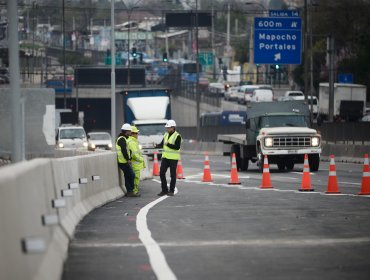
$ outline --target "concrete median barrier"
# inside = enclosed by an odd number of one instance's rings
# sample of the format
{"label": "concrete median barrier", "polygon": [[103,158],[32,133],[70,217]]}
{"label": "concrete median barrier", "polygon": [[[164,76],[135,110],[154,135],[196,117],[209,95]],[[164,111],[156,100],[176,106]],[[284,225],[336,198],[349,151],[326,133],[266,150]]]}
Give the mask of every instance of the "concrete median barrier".
{"label": "concrete median barrier", "polygon": [[[69,241],[73,236],[75,227],[82,218],[93,209],[124,195],[126,189],[122,184],[122,175],[117,167],[116,156],[115,152],[106,152],[73,157],[53,159],[36,159],[2,167],[0,173],[0,279],[43,279],[47,280],[60,279]],[[145,157],[147,168],[142,171],[142,179],[151,178],[147,157]]]}

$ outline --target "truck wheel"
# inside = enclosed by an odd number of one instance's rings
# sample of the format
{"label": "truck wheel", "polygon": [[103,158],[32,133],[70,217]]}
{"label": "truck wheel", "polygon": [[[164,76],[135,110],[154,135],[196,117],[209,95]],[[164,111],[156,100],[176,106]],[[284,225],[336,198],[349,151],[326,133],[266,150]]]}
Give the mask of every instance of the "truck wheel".
{"label": "truck wheel", "polygon": [[284,171],[285,167],[285,163],[281,161],[280,160],[277,164],[279,171]]}
{"label": "truck wheel", "polygon": [[320,162],[320,158],[318,154],[312,154],[308,156],[310,171],[314,172],[318,171]]}
{"label": "truck wheel", "polygon": [[263,167],[264,157],[261,151],[260,147],[258,147],[257,150],[257,162],[258,168],[261,173],[263,172]]}
{"label": "truck wheel", "polygon": [[286,167],[288,171],[293,170],[294,166],[294,162],[291,160],[290,160],[286,162]]}

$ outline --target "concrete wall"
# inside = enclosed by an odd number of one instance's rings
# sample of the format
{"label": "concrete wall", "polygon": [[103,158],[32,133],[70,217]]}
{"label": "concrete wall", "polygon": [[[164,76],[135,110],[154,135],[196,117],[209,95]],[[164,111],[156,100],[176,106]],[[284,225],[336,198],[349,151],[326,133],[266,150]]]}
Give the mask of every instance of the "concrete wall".
{"label": "concrete wall", "polygon": [[[25,140],[25,153],[27,158],[42,156],[50,156],[54,155],[55,139],[55,95],[53,89],[39,88],[33,88],[27,89],[23,88],[21,91],[21,96],[24,101],[24,114],[25,118],[24,122]],[[11,94],[10,89],[4,88],[0,88],[0,125],[1,129],[0,138],[0,156],[9,156],[11,152],[13,140],[12,137],[12,124],[11,119],[12,115],[11,100]]]}
{"label": "concrete wall", "polygon": [[[75,227],[80,220],[93,209],[123,195],[126,191],[122,183],[122,175],[117,166],[115,152],[106,152],[81,156],[53,159],[35,159],[0,168],[0,279],[14,280],[23,279],[43,279],[47,280],[60,279],[69,241],[73,236]],[[148,167],[142,174],[142,179],[150,178],[151,174]]]}

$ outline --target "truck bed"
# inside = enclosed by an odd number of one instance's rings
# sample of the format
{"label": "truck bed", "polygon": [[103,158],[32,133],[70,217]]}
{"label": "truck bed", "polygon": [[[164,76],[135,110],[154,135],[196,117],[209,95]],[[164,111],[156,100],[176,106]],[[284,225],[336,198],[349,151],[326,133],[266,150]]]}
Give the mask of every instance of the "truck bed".
{"label": "truck bed", "polygon": [[229,144],[237,143],[238,144],[247,145],[246,136],[246,134],[220,134],[217,136],[217,140],[224,143]]}

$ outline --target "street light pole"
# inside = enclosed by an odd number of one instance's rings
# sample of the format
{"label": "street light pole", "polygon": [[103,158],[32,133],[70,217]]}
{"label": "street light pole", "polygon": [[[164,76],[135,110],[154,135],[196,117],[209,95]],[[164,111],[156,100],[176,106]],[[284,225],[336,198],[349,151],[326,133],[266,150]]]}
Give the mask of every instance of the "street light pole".
{"label": "street light pole", "polygon": [[24,119],[22,119],[21,102],[20,82],[19,59],[18,23],[17,6],[17,1],[11,0],[7,0],[9,30],[8,31],[9,37],[8,41],[9,45],[9,58],[10,80],[10,92],[9,97],[11,101],[12,123],[11,135],[12,137],[12,150],[11,159],[13,163],[22,161],[25,157],[25,151],[23,150],[22,143],[24,143]]}
{"label": "street light pole", "polygon": [[[116,135],[116,92],[115,94],[116,88],[115,67],[115,22],[114,18],[115,12],[115,1],[112,0],[111,3],[111,56],[111,133],[112,139],[115,139]],[[113,149],[115,149],[115,145],[113,145]]]}
{"label": "street light pole", "polygon": [[197,127],[197,139],[199,142],[200,138],[200,104],[201,98],[200,100],[199,83],[199,57],[198,34],[198,0],[196,0],[196,14],[195,18],[196,32],[195,36],[196,36],[196,83],[196,107]]}
{"label": "street light pole", "polygon": [[[62,3],[62,30],[63,48],[62,56],[63,58],[63,80],[64,98],[64,109],[68,108],[67,107],[66,94],[66,60],[65,51],[66,47],[65,32],[65,0],[63,0]],[[76,108],[76,111],[78,111],[78,108]]]}

